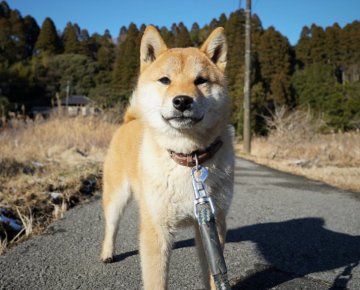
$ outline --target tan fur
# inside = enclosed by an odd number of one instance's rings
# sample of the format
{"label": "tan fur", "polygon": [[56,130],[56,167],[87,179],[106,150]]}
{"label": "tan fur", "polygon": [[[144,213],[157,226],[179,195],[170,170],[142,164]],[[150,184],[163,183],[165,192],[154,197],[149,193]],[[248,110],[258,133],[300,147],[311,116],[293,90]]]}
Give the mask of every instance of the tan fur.
{"label": "tan fur", "polygon": [[[219,135],[224,144],[212,159],[203,164],[209,171],[209,177],[206,183],[206,190],[215,203],[217,223],[221,242],[224,246],[226,227],[225,217],[229,207],[232,195],[234,158],[231,133],[227,126],[230,109],[224,75],[227,48],[223,31],[220,27],[214,31],[200,49],[194,48],[168,49],[155,28],[149,25],[143,36],[140,53],[141,71],[136,89],[124,118],[124,123],[116,132],[111,143],[104,165],[103,203],[105,220],[105,236],[101,255],[101,259],[106,262],[112,260],[114,243],[118,227],[119,219],[132,193],[139,205],[140,213],[140,249],[143,280],[145,290],[167,289],[167,283],[170,253],[175,232],[180,226],[197,226],[193,211],[193,203],[194,195],[191,183],[190,168],[179,165],[169,157],[168,149],[181,153],[187,153],[208,147]],[[184,119],[171,119],[180,112],[174,109],[173,98],[180,95],[190,96],[194,102],[189,112],[183,112]],[[204,280],[206,289],[215,289],[209,278],[208,269],[197,230],[196,238],[202,271],[206,277]],[[206,78],[208,82],[196,86],[193,81],[199,76]],[[158,80],[165,76],[172,82],[165,85]]]}

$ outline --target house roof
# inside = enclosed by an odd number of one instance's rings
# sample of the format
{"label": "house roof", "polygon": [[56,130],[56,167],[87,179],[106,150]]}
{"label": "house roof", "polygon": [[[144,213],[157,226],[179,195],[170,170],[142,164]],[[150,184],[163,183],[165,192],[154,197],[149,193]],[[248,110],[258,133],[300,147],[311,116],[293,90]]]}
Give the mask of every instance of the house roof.
{"label": "house roof", "polygon": [[64,106],[68,104],[69,105],[85,105],[89,104],[91,100],[87,97],[83,95],[72,95],[74,96],[69,96],[68,101],[67,98],[63,98],[61,102],[61,105],[65,105]]}

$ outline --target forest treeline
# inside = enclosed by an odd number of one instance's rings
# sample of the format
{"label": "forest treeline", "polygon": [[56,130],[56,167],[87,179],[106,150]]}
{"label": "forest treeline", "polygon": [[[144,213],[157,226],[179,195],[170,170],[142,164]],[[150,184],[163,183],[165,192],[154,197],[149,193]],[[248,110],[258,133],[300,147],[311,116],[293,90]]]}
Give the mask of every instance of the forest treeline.
{"label": "forest treeline", "polygon": [[[4,0],[0,5],[0,115],[5,115],[8,110],[17,110],[22,107],[28,110],[33,106],[54,104],[56,95],[65,96],[67,85],[73,94],[87,95],[101,108],[124,107],[130,96],[138,75],[139,65],[139,49],[140,41],[145,25],[139,27],[132,23],[127,27],[121,27],[119,35],[114,38],[107,29],[103,34],[94,33],[90,35],[88,31],[75,23],[69,22],[61,32],[50,18],[46,18],[40,26],[31,15],[23,17],[19,11],[11,9]],[[273,27],[264,29],[258,16],[255,13],[252,17],[252,47],[251,104],[253,131],[260,134],[266,134],[263,115],[267,115],[277,106],[285,105],[290,109],[298,108],[309,109],[315,114],[320,114],[329,128],[345,130],[360,128],[360,21],[354,21],[341,28],[337,23],[329,27],[323,28],[314,24],[310,27],[304,26],[296,46],[292,46],[286,37]],[[160,27],[159,30],[169,47],[199,46],[214,28],[220,26],[224,27],[229,45],[227,75],[230,95],[233,101],[233,121],[238,131],[242,132],[244,61],[244,43],[245,15],[244,10],[238,10],[227,16],[223,14],[201,28],[196,22],[188,29],[183,23],[173,24],[170,28]]]}

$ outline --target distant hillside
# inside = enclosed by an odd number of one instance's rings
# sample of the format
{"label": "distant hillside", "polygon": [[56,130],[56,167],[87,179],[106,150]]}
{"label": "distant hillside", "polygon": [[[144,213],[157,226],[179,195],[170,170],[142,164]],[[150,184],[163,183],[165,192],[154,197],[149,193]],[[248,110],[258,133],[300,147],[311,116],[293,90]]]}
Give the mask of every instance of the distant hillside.
{"label": "distant hillside", "polygon": [[[69,22],[63,30],[59,31],[49,17],[40,26],[32,16],[23,17],[19,11],[12,10],[4,0],[0,5],[0,117],[5,118],[7,110],[18,110],[24,105],[27,111],[33,106],[54,103],[55,94],[65,95],[68,83],[73,94],[87,95],[103,107],[124,106],[130,96],[137,77],[139,65],[139,49],[140,39],[145,26],[138,27],[132,23],[127,27],[122,27],[115,43],[108,30],[101,34],[89,35],[88,31],[75,23]],[[252,103],[253,129],[256,133],[265,134],[264,117],[276,106],[285,105],[291,108],[308,107],[315,113],[322,114],[329,128],[346,130],[360,128],[360,21],[355,21],[341,28],[337,23],[325,29],[314,24],[310,27],[304,27],[296,46],[291,46],[287,38],[273,27],[263,29],[259,18],[255,13],[252,17]],[[172,47],[199,46],[216,26],[224,26],[229,45],[228,65],[227,70],[229,90],[234,106],[233,121],[238,131],[242,130],[242,109],[244,50],[244,29],[245,17],[243,9],[230,14],[228,18],[223,14],[203,27],[194,22],[190,30],[181,23],[172,25],[170,29],[163,27],[158,28],[167,44]]]}

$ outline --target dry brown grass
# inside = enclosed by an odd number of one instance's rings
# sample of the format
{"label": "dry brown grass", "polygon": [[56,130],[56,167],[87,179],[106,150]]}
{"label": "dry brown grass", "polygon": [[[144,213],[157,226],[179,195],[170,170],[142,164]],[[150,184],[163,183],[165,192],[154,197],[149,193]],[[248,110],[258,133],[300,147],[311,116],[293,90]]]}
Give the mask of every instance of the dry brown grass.
{"label": "dry brown grass", "polygon": [[8,128],[0,129],[0,209],[5,210],[23,226],[23,234],[16,237],[17,233],[9,231],[7,225],[0,225],[0,247],[2,253],[8,244],[13,244],[27,236],[41,232],[48,223],[55,218],[61,217],[64,211],[78,202],[88,200],[94,190],[100,188],[102,162],[109,143],[117,125],[95,116],[70,118],[61,116],[54,116],[47,120],[39,120],[26,122],[14,120]]}
{"label": "dry brown grass", "polygon": [[355,191],[360,192],[360,132],[355,132],[324,134],[317,133],[324,123],[319,119],[314,119],[309,112],[298,111],[291,113],[287,112],[284,108],[280,108],[272,117],[266,121],[270,129],[270,133],[268,137],[254,137],[252,143],[252,151],[250,157],[242,153],[242,146],[238,145],[238,153],[243,156],[257,162],[280,170],[294,173],[325,182],[334,186]]}
{"label": "dry brown grass", "polygon": [[70,118],[58,116],[45,120],[29,121],[25,123],[15,120],[13,121],[11,130],[6,129],[1,132],[0,139],[0,145],[2,156],[13,157],[18,161],[24,161],[54,158],[58,158],[59,153],[62,153],[67,150],[74,148],[87,155],[91,150],[102,150],[106,149],[114,128],[113,124],[104,121],[99,117],[82,117]]}

